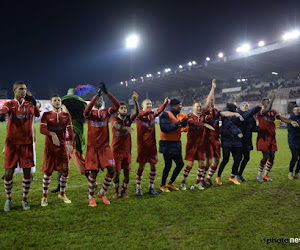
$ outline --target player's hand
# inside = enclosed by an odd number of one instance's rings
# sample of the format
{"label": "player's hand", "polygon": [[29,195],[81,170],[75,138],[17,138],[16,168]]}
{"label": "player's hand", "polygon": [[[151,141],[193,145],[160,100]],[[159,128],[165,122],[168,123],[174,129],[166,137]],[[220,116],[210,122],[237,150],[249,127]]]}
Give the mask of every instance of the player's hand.
{"label": "player's hand", "polygon": [[36,99],[31,95],[26,94],[25,99],[27,101],[31,102],[32,103],[35,108],[37,104],[37,103]]}
{"label": "player's hand", "polygon": [[153,111],[155,115],[158,114],[158,110],[160,110],[158,108],[154,108],[153,110],[152,108],[152,113]]}
{"label": "player's hand", "polygon": [[274,99],[276,96],[276,91],[274,90],[272,90],[271,97]]}
{"label": "player's hand", "polygon": [[51,133],[52,141],[54,145],[59,146],[60,146],[60,142],[56,134],[57,133],[52,132],[54,133]]}
{"label": "player's hand", "polygon": [[243,138],[243,135],[244,134],[240,133],[237,135],[239,138]]}
{"label": "player's hand", "polygon": [[130,133],[134,131],[134,128],[133,127],[129,127],[127,126],[123,128],[126,130]]}
{"label": "player's hand", "polygon": [[138,94],[135,92],[134,91],[131,98],[132,100],[137,102],[138,100]]}
{"label": "player's hand", "polygon": [[213,79],[212,82],[212,88],[215,89],[216,87],[216,79]]}
{"label": "player's hand", "polygon": [[102,82],[100,82],[100,88],[98,88],[102,90],[101,91],[107,95],[108,93],[108,91],[106,87],[106,84]]}
{"label": "player's hand", "polygon": [[291,124],[293,127],[299,127],[299,125],[296,121],[292,121]]}
{"label": "player's hand", "polygon": [[188,120],[186,119],[182,121],[181,120],[180,125],[182,127],[186,127],[188,122]]}
{"label": "player's hand", "polygon": [[244,118],[238,113],[236,113],[236,117],[237,117],[241,120],[239,121],[244,121]]}
{"label": "player's hand", "polygon": [[73,148],[72,144],[68,144],[67,147],[67,151],[69,155],[72,155],[73,153]]}
{"label": "player's hand", "polygon": [[164,104],[169,104],[170,102],[170,100],[167,96],[164,100]]}
{"label": "player's hand", "polygon": [[205,127],[213,131],[215,131],[215,128],[210,125],[206,123],[204,123],[204,127]]}

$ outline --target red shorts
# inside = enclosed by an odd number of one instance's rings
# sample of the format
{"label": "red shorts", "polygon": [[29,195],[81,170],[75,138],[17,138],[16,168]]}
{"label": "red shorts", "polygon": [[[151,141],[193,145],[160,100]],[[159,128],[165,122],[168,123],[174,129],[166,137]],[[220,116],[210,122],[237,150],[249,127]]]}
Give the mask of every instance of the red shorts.
{"label": "red shorts", "polygon": [[209,140],[206,144],[205,142],[206,154],[207,159],[218,158],[219,160],[220,156],[220,141],[218,140],[211,140],[211,141]]}
{"label": "red shorts", "polygon": [[86,156],[85,161],[85,169],[88,170],[99,170],[99,169],[103,170],[108,167],[115,167],[115,163],[111,149],[109,146],[103,147],[99,147],[87,146]]}
{"label": "red shorts", "polygon": [[113,156],[115,161],[116,169],[118,171],[120,171],[122,169],[130,171],[131,169],[131,153],[127,152],[113,152]]}
{"label": "red shorts", "polygon": [[257,151],[268,152],[273,152],[277,151],[277,147],[276,138],[274,137],[265,136],[263,137],[257,137],[257,141],[256,148],[257,146]]}
{"label": "red shorts", "polygon": [[42,168],[42,172],[51,174],[54,171],[62,171],[60,170],[68,171],[69,169],[69,159],[66,147],[58,147],[51,145],[45,145],[44,154],[44,160]]}
{"label": "red shorts", "polygon": [[17,163],[19,162],[20,167],[23,168],[30,168],[34,166],[34,161],[33,144],[22,144],[22,145],[7,143],[6,141],[5,145],[4,156],[4,163],[3,168],[6,169],[13,169],[17,167]]}
{"label": "red shorts", "polygon": [[205,145],[204,144],[196,145],[191,143],[187,143],[186,146],[186,151],[185,160],[190,161],[196,161],[194,160],[200,161],[204,161],[206,156],[205,147]]}
{"label": "red shorts", "polygon": [[151,145],[150,143],[150,145],[146,145],[138,146],[138,151],[137,162],[143,164],[148,163],[155,164],[158,162],[158,158],[157,149],[155,144]]}

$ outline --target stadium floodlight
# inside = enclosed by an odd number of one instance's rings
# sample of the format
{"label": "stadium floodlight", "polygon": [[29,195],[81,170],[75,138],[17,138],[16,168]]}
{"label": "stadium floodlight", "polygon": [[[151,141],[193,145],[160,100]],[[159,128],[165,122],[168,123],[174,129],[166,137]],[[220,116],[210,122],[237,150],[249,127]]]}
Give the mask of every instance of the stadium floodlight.
{"label": "stadium floodlight", "polygon": [[159,71],[156,73],[159,75],[162,73]]}
{"label": "stadium floodlight", "polygon": [[143,76],[140,77],[143,81],[144,77]]}
{"label": "stadium floodlight", "polygon": [[272,72],[273,75],[278,75],[278,73],[276,72]]}
{"label": "stadium floodlight", "polygon": [[259,41],[258,44],[259,47],[261,47],[265,45],[265,42],[263,41]]}
{"label": "stadium floodlight", "polygon": [[244,82],[248,79],[243,79],[240,81]]}
{"label": "stadium floodlight", "polygon": [[299,38],[300,34],[300,31],[298,30],[294,30],[289,32],[288,32],[283,35],[282,38],[284,40],[288,40],[295,39]]}
{"label": "stadium floodlight", "polygon": [[250,45],[248,44],[244,44],[236,49],[236,52],[240,53],[244,53],[249,51],[250,49]]}
{"label": "stadium floodlight", "polygon": [[182,69],[184,67],[181,65],[179,65],[179,68]]}
{"label": "stadium floodlight", "polygon": [[137,79],[133,78],[130,80],[133,82],[137,81]]}
{"label": "stadium floodlight", "polygon": [[165,71],[166,73],[171,71],[171,68],[166,68]]}
{"label": "stadium floodlight", "polygon": [[120,82],[121,85],[123,85],[123,82]]}
{"label": "stadium floodlight", "polygon": [[237,82],[241,82],[241,79],[237,79]]}
{"label": "stadium floodlight", "polygon": [[146,77],[150,78],[151,76],[152,78],[152,74],[147,74]]}
{"label": "stadium floodlight", "polygon": [[210,61],[211,60],[210,57],[206,57],[206,61]]}
{"label": "stadium floodlight", "polygon": [[139,40],[138,36],[134,34],[130,35],[130,36],[126,38],[126,47],[130,49],[133,49],[137,47]]}
{"label": "stadium floodlight", "polygon": [[223,58],[224,56],[224,55],[221,51],[218,55],[219,58]]}
{"label": "stadium floodlight", "polygon": [[188,62],[188,65],[191,66],[192,66],[192,62]]}
{"label": "stadium floodlight", "polygon": [[192,65],[196,65],[197,64],[196,61],[192,61]]}

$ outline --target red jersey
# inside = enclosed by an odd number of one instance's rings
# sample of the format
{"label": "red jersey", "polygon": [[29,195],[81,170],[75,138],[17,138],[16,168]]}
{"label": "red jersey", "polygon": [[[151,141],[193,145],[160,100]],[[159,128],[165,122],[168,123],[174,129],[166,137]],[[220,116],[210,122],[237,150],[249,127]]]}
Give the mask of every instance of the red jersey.
{"label": "red jersey", "polygon": [[203,128],[204,122],[204,116],[200,115],[201,116],[198,116],[194,114],[190,114],[188,117],[188,127],[189,125],[187,136],[187,143],[196,144],[201,144],[203,143],[203,139],[204,127]]}
{"label": "red jersey", "polygon": [[114,116],[111,120],[112,130],[113,135],[112,146],[114,152],[126,152],[131,153],[131,145],[132,147],[131,135],[127,130],[123,130],[121,131],[116,129],[114,126],[115,123],[120,124],[120,125],[130,127],[133,121],[131,117],[131,115],[127,115],[124,119],[122,119],[118,116]]}
{"label": "red jersey", "polygon": [[33,144],[32,126],[33,120],[33,116],[38,117],[40,116],[40,112],[38,107],[34,107],[32,103],[23,99],[23,103],[19,103],[16,99],[4,103],[0,109],[0,113],[7,114],[8,123],[7,124],[7,133],[6,142],[13,144]]}
{"label": "red jersey", "polygon": [[156,146],[155,126],[155,118],[161,114],[165,108],[166,108],[167,104],[164,104],[160,106],[159,111],[155,112],[151,110],[141,110],[136,119],[137,131],[137,142],[138,146],[144,145],[155,144]]}
{"label": "red jersey", "polygon": [[96,101],[96,100],[95,96],[87,106],[84,112],[84,117],[85,115],[88,125],[88,135],[87,144],[88,146],[97,147],[104,147],[109,146],[109,127],[108,127],[110,116],[116,112],[118,112],[117,111],[119,107],[119,103],[118,102],[112,95],[108,94],[108,96],[112,101],[114,105],[114,106],[109,108],[100,110],[93,108],[94,105]]}
{"label": "red jersey", "polygon": [[257,117],[259,125],[258,137],[264,137],[268,136],[271,137],[275,137],[275,120],[279,115],[277,111],[273,109],[263,115],[262,112],[263,108],[261,108],[257,114]]}
{"label": "red jersey", "polygon": [[41,120],[40,128],[40,132],[45,135],[46,135],[45,144],[48,145],[54,145],[52,141],[52,137],[50,136],[50,132],[54,132],[57,136],[60,142],[60,147],[64,147],[65,145],[65,140],[69,141],[73,136],[73,131],[70,114],[66,112],[61,112],[49,111],[43,113]]}
{"label": "red jersey", "polygon": [[214,109],[209,109],[206,113],[205,118],[205,122],[213,127],[216,130],[211,130],[205,127],[205,138],[206,138],[211,141],[215,140],[219,140],[220,136],[220,129],[219,127],[220,115],[221,117],[220,112],[218,109],[212,108]]}

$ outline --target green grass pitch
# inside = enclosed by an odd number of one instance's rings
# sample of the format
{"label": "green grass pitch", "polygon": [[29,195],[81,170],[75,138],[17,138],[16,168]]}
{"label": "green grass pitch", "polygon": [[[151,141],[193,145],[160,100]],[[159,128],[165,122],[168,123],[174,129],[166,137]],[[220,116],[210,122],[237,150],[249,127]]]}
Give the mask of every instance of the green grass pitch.
{"label": "green grass pitch", "polygon": [[[26,249],[30,248],[51,249],[177,249],[224,249],[299,248],[300,244],[272,243],[261,243],[261,238],[281,238],[300,237],[300,221],[299,216],[300,206],[300,180],[287,180],[289,160],[291,156],[287,142],[287,130],[277,129],[278,151],[275,158],[275,164],[270,174],[275,182],[259,184],[255,179],[261,154],[255,151],[251,151],[251,158],[244,175],[249,181],[239,186],[235,186],[228,181],[230,173],[232,161],[227,165],[223,174],[223,186],[210,188],[203,191],[181,191],[158,195],[154,197],[147,194],[149,169],[148,164],[144,173],[143,186],[144,197],[135,197],[135,176],[137,168],[136,160],[136,131],[133,132],[132,167],[129,189],[130,200],[119,199],[111,202],[110,206],[103,205],[97,197],[98,205],[95,209],[88,206],[88,184],[86,178],[80,174],[72,161],[67,191],[68,197],[72,200],[72,204],[65,204],[57,199],[57,195],[49,193],[48,201],[50,205],[43,209],[40,205],[42,190],[42,175],[40,171],[43,159],[44,137],[38,131],[36,148],[37,152],[37,172],[35,176],[38,180],[32,183],[29,198],[31,211],[21,211],[21,174],[15,175],[13,194],[13,210],[6,214],[1,207],[0,216],[0,249]],[[163,166],[162,155],[159,155],[158,171],[155,187],[159,188]],[[186,183],[189,188],[195,181],[197,168],[195,164]],[[3,122],[0,126],[1,150],[5,140],[5,125]],[[5,195],[2,179],[0,193],[0,204],[5,205]],[[56,185],[56,172],[52,178],[50,190]],[[104,173],[100,173],[97,180],[100,184],[104,178]],[[182,171],[175,183],[179,186],[182,176]],[[183,134],[183,153],[186,142],[186,134]],[[108,197],[111,198],[113,188],[109,188]],[[156,130],[157,138],[159,130],[158,125]],[[0,155],[0,161],[3,162],[3,155]],[[215,175],[213,180],[215,184]]]}

